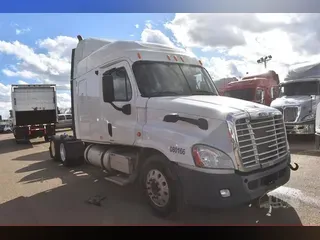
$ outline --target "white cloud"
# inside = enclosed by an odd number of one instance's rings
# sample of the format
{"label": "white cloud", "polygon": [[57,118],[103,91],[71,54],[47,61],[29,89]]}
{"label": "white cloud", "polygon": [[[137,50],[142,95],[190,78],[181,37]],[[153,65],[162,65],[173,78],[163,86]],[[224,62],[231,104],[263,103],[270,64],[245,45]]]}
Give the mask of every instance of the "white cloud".
{"label": "white cloud", "polygon": [[139,29],[137,28],[139,28],[139,24],[135,24],[135,28]]}
{"label": "white cloud", "polygon": [[[18,41],[8,42],[0,40],[0,53],[13,56],[17,59],[17,63],[1,70],[3,74],[9,77],[15,77],[22,78],[18,81],[20,85],[27,83],[23,80],[25,79],[35,80],[40,83],[48,83],[57,85],[58,92],[57,97],[58,101],[58,105],[65,106],[70,106],[70,94],[68,93],[59,94],[59,91],[64,90],[70,90],[69,80],[71,56],[71,49],[75,47],[77,43],[77,39],[66,36],[58,36],[54,38],[39,39],[36,43],[42,52],[38,52],[34,49]],[[2,112],[4,113],[8,112],[11,108],[10,91],[10,87],[2,84],[0,87],[0,107],[2,107]]]}
{"label": "white cloud", "polygon": [[161,31],[148,28],[145,28],[141,34],[141,41],[144,42],[156,43],[165,45],[173,47],[175,46],[167,36],[161,32]]}
{"label": "white cloud", "polygon": [[18,80],[18,84],[24,85],[29,83],[26,82],[21,80],[20,80]]}
{"label": "white cloud", "polygon": [[208,67],[215,76],[227,77],[232,74],[231,68],[227,67],[234,65],[241,74],[266,71],[262,66],[257,64],[257,59],[263,56],[272,55],[272,59],[268,64],[268,68],[276,71],[280,76],[281,80],[284,78],[290,65],[300,62],[316,60],[320,60],[320,54],[318,50],[320,47],[320,27],[314,23],[320,21],[320,14],[275,14],[176,14],[173,20],[165,23],[165,27],[171,30],[178,43],[186,47],[193,48],[200,48],[203,52],[222,55],[227,57],[207,59]]}
{"label": "white cloud", "polygon": [[71,106],[71,97],[69,93],[57,93],[58,107],[61,108],[70,108]]}
{"label": "white cloud", "polygon": [[145,23],[145,27],[148,29],[152,29],[152,21],[151,20],[147,20]]}
{"label": "white cloud", "polygon": [[10,69],[2,69],[2,72],[6,75],[12,77],[19,77],[27,79],[34,79],[41,83],[56,83],[59,90],[60,89],[69,89],[70,60],[71,56],[71,50],[77,45],[77,39],[65,36],[58,36],[55,38],[50,38],[39,40],[36,42],[39,48],[40,48],[48,52],[46,53],[38,53],[33,49],[26,45],[25,45],[18,41],[10,42],[0,41],[0,52],[8,55],[12,55],[16,57],[18,62],[15,66]]}
{"label": "white cloud", "polygon": [[0,114],[4,120],[6,118],[9,116],[9,111],[11,108],[11,85],[5,85],[2,83],[0,83]]}
{"label": "white cloud", "polygon": [[16,35],[21,35],[25,33],[29,32],[32,30],[30,28],[20,29],[18,28],[14,31],[16,31]]}
{"label": "white cloud", "polygon": [[9,77],[22,77],[28,79],[37,78],[38,76],[37,74],[26,70],[18,71],[13,71],[9,69],[4,69],[2,70],[3,74],[4,74]]}

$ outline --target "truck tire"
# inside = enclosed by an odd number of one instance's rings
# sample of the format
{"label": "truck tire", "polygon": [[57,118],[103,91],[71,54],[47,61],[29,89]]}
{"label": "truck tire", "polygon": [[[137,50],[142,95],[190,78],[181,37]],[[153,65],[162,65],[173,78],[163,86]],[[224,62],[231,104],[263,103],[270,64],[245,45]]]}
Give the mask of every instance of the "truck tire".
{"label": "truck tire", "polygon": [[78,141],[70,140],[62,140],[60,143],[59,152],[60,150],[60,158],[63,165],[67,167],[70,167],[82,165],[84,163],[84,159],[83,155],[84,151],[83,144]]}
{"label": "truck tire", "polygon": [[318,150],[319,150],[320,144],[320,136],[316,135],[315,136],[315,149]]}
{"label": "truck tire", "polygon": [[58,139],[51,139],[49,149],[50,156],[53,160],[57,162],[61,162],[60,152],[58,147],[56,146],[59,146],[60,142]]}
{"label": "truck tire", "polygon": [[168,160],[164,156],[158,155],[153,155],[147,159],[146,163],[142,167],[140,182],[143,192],[143,194],[152,210],[157,216],[164,218],[168,218],[177,217],[183,208],[184,206],[181,184],[173,168]]}

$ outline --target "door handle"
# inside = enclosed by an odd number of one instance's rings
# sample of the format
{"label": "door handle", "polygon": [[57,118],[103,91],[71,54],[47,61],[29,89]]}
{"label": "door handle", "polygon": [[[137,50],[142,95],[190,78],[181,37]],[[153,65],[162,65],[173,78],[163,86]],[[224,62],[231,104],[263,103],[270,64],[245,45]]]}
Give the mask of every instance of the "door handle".
{"label": "door handle", "polygon": [[108,132],[111,137],[112,137],[112,124],[110,123],[108,123]]}

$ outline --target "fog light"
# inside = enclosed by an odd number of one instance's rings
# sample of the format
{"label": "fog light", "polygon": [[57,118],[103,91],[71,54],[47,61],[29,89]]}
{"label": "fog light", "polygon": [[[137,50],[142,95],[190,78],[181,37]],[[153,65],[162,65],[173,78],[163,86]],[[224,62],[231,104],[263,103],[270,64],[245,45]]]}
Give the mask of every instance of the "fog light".
{"label": "fog light", "polygon": [[220,194],[223,198],[230,197],[231,194],[230,193],[229,189],[222,189],[221,191],[220,189]]}

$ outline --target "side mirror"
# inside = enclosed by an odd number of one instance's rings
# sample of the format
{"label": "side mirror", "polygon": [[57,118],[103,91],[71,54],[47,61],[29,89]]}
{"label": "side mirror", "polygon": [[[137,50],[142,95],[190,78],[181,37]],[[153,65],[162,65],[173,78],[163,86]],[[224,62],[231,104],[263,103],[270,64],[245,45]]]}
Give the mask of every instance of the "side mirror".
{"label": "side mirror", "polygon": [[102,84],[103,98],[104,102],[111,103],[115,100],[114,89],[113,79],[112,75],[103,75]]}

